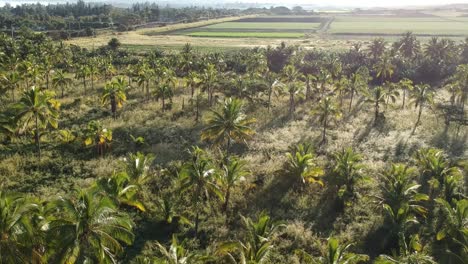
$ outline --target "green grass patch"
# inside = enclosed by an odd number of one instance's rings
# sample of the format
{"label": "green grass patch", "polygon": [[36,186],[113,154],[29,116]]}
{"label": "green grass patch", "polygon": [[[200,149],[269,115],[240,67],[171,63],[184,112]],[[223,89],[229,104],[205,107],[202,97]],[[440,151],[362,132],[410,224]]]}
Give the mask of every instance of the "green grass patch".
{"label": "green grass patch", "polygon": [[305,36],[305,33],[291,32],[205,32],[200,31],[196,32],[186,33],[186,35],[194,37],[216,37],[237,38],[301,38]]}

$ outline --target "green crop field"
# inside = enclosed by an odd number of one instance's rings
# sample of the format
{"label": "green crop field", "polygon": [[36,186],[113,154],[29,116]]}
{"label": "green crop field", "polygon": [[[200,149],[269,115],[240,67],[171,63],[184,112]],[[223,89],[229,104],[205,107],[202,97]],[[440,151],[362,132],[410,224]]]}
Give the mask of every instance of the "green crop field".
{"label": "green crop field", "polygon": [[463,19],[457,20],[451,20],[438,17],[410,17],[406,18],[402,17],[359,17],[343,16],[341,17],[337,17],[333,23],[332,23],[328,32],[334,34],[374,34],[378,35],[395,34],[400,34],[407,31],[411,31],[416,34],[425,35],[442,35],[446,36],[453,35],[453,36],[468,35],[468,21]]}
{"label": "green crop field", "polygon": [[275,30],[279,29],[286,30],[292,29],[293,30],[313,30],[317,29],[320,25],[320,23],[295,23],[273,22],[269,23],[261,22],[227,22],[223,23],[215,24],[199,28],[200,29],[247,29],[262,30],[266,29],[268,30],[272,29]]}
{"label": "green crop field", "polygon": [[192,32],[185,34],[193,37],[214,37],[237,38],[253,38],[251,37],[260,38],[300,38],[305,36],[305,33],[289,32],[207,32],[200,31],[196,32]]}

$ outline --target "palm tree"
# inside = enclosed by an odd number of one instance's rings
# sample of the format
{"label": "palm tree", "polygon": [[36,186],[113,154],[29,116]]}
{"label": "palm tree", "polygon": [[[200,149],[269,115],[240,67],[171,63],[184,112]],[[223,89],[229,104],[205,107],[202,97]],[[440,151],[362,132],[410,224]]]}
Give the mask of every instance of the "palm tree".
{"label": "palm tree", "polygon": [[224,198],[223,211],[228,215],[228,209],[231,193],[231,189],[235,187],[241,181],[245,180],[245,176],[247,176],[248,172],[245,167],[245,163],[241,160],[235,157],[228,158],[226,163],[222,165],[222,169],[219,175],[221,184],[222,184],[225,193]]}
{"label": "palm tree", "polygon": [[286,88],[289,95],[289,114],[290,116],[294,113],[295,109],[295,96],[301,94],[303,88],[301,82],[299,81],[300,73],[294,66],[295,65],[287,65],[283,70],[283,76],[284,80],[286,83]]}
{"label": "palm tree", "polygon": [[380,79],[382,84],[383,84],[390,79],[393,75],[395,67],[392,63],[391,61],[391,57],[389,55],[385,55],[374,65],[374,69],[376,72],[376,77]]}
{"label": "palm tree", "polygon": [[161,99],[161,106],[163,113],[166,109],[166,99],[172,100],[173,95],[174,95],[171,85],[167,83],[163,83],[163,84],[157,86],[157,90],[155,91],[155,95],[157,100]]}
{"label": "palm tree", "polygon": [[199,74],[198,73],[194,71],[190,71],[187,76],[187,85],[189,86],[191,93],[191,101],[192,103],[193,99],[195,93],[195,90],[200,82]]}
{"label": "palm tree", "polygon": [[10,90],[11,92],[12,100],[15,101],[15,91],[19,89],[21,81],[21,76],[19,72],[17,71],[12,71],[0,76],[0,83],[2,83],[4,87],[7,91]]}
{"label": "palm tree", "polygon": [[215,181],[215,175],[216,171],[211,161],[203,150],[197,147],[194,147],[190,152],[191,160],[185,164],[180,174],[180,189],[182,193],[190,191],[192,193],[193,197],[192,201],[195,212],[195,235],[198,236],[199,220],[201,209],[203,209],[203,203],[206,201],[210,202],[211,196],[214,195],[222,199],[222,195]]}
{"label": "palm tree", "polygon": [[310,144],[300,144],[296,146],[290,151],[286,153],[287,160],[286,169],[291,175],[304,184],[308,182],[309,183],[317,183],[323,186],[323,182],[319,179],[324,173],[323,169],[315,163],[315,155]]}
{"label": "palm tree", "polygon": [[382,38],[378,38],[374,39],[369,47],[369,51],[374,61],[375,61],[382,56],[385,52],[386,47],[386,43],[384,39]]}
{"label": "palm tree", "polygon": [[81,79],[82,81],[83,86],[84,90],[84,95],[88,94],[87,93],[86,90],[87,88],[86,79],[91,76],[91,68],[87,65],[81,65],[77,70],[75,74],[75,78],[77,79]]}
{"label": "palm tree", "polygon": [[[218,255],[226,257],[230,263],[241,263],[258,264],[265,263],[268,259],[270,252],[273,247],[272,241],[273,235],[277,233],[284,225],[272,220],[266,213],[262,212],[255,223],[252,219],[241,216],[247,232],[246,238],[242,241],[226,242],[218,246],[217,253]],[[236,253],[240,260],[236,260]]]}
{"label": "palm tree", "polygon": [[455,200],[452,205],[444,199],[438,198],[436,201],[443,211],[444,217],[442,218],[442,222],[436,236],[436,240],[442,242],[442,245],[437,250],[442,257],[443,263],[465,263],[468,256],[468,235],[466,225],[466,219],[468,219],[468,200],[466,199],[458,200],[460,201]]}
{"label": "palm tree", "polygon": [[381,188],[382,190],[382,197],[379,199],[386,214],[386,220],[390,229],[388,236],[397,238],[400,246],[400,250],[401,252],[404,248],[406,233],[410,225],[415,224],[419,224],[417,216],[426,216],[427,210],[423,205],[422,207],[421,202],[429,200],[428,196],[417,191],[422,186],[414,182],[415,171],[414,169],[401,164],[393,164],[390,168],[383,173]]}
{"label": "palm tree", "polygon": [[433,94],[430,90],[429,92],[430,86],[428,85],[423,84],[419,85],[416,85],[414,91],[412,95],[412,102],[415,106],[416,108],[419,107],[419,110],[417,120],[413,129],[412,134],[414,134],[418,125],[420,124],[420,120],[423,108],[428,104],[431,104],[433,100]]}
{"label": "palm tree", "polygon": [[119,76],[107,83],[104,89],[103,93],[101,97],[102,104],[110,103],[111,109],[114,119],[116,118],[116,111],[118,107],[122,107],[122,105],[126,100],[126,90],[128,86],[124,77],[123,76]]}
{"label": "palm tree", "polygon": [[60,87],[61,89],[61,96],[63,99],[64,95],[64,90],[72,83],[72,79],[68,77],[66,77],[66,73],[61,70],[57,70],[54,75],[52,79],[53,86],[56,88]]}
{"label": "palm tree", "polygon": [[403,97],[402,108],[405,109],[406,95],[407,93],[412,92],[414,88],[412,80],[405,78],[399,81],[401,82],[398,83],[399,87],[403,90]]}
{"label": "palm tree", "polygon": [[251,138],[255,131],[249,126],[254,123],[256,119],[250,119],[244,114],[242,101],[230,98],[225,100],[222,109],[219,111],[212,111],[212,115],[207,122],[207,126],[203,131],[201,136],[202,140],[207,140],[212,141],[216,145],[226,144],[226,153],[228,157],[232,140],[233,141],[238,143],[245,142]]}
{"label": "palm tree", "polygon": [[302,250],[297,251],[296,254],[301,258],[301,263],[314,264],[345,264],[360,263],[364,261],[368,261],[369,257],[366,255],[349,252],[349,250],[353,244],[352,243],[340,244],[339,240],[335,238],[331,237],[328,239],[326,251],[322,253],[322,257],[315,258]]}
{"label": "palm tree", "polygon": [[58,128],[58,120],[60,104],[52,98],[55,96],[52,92],[46,91],[41,91],[35,87],[32,87],[31,89],[24,92],[19,102],[14,107],[16,111],[16,120],[23,122],[23,131],[28,127],[30,123],[34,123],[34,138],[38,153],[39,161],[41,157],[40,137],[40,133],[41,129],[46,129],[48,125],[56,129]]}
{"label": "palm tree", "polygon": [[156,241],[157,248],[162,257],[155,259],[154,263],[169,264],[190,264],[205,263],[212,258],[195,253],[191,252],[184,248],[183,244],[179,242],[175,234],[172,237],[171,243],[169,248],[167,248],[163,245]]}
{"label": "palm tree", "polygon": [[357,183],[363,179],[362,168],[363,170],[363,165],[361,164],[362,156],[354,152],[352,148],[346,148],[333,154],[334,160],[333,174],[337,179],[337,183],[339,184],[340,188],[338,192],[339,197],[343,200],[346,205],[349,199],[354,199],[356,194],[355,193],[355,187]]}
{"label": "palm tree", "polygon": [[380,112],[380,108],[381,104],[385,104],[386,102],[386,98],[388,98],[388,95],[394,97],[387,92],[382,86],[378,86],[374,88],[373,87],[372,92],[366,91],[365,92],[366,97],[367,97],[366,101],[371,103],[374,104],[374,110],[375,108],[374,115],[374,125],[378,125],[377,124],[379,120]]}
{"label": "palm tree", "polygon": [[205,87],[206,90],[208,95],[208,100],[210,107],[213,103],[214,83],[215,83],[216,79],[216,77],[218,73],[215,67],[216,66],[212,64],[208,64],[202,76],[202,82]]}
{"label": "palm tree", "polygon": [[74,198],[61,198],[47,205],[50,213],[49,218],[43,228],[48,234],[51,240],[51,245],[54,250],[48,254],[47,258],[49,262],[68,263],[81,263],[85,262],[106,263],[116,263],[119,255],[123,253],[124,249],[122,244],[128,245],[132,244],[134,237],[132,230],[134,224],[131,220],[128,215],[119,212],[117,208],[110,198],[99,195],[89,190],[79,190]]}
{"label": "palm tree", "polygon": [[87,147],[92,145],[96,146],[97,153],[99,156],[103,156],[108,148],[109,149],[112,142],[112,134],[113,136],[112,130],[103,127],[100,122],[94,120],[89,122],[86,129],[84,133],[84,143]]}
{"label": "palm tree", "polygon": [[350,82],[350,98],[349,109],[348,111],[350,112],[352,107],[354,95],[358,92],[363,91],[361,90],[366,90],[368,83],[368,82],[371,78],[370,79],[369,71],[365,66],[361,66],[356,72],[351,75]]}
{"label": "palm tree", "polygon": [[326,97],[320,101],[318,105],[312,112],[312,114],[318,114],[319,121],[322,126],[322,140],[321,142],[322,144],[326,142],[326,131],[329,125],[332,121],[336,121],[341,115],[341,111],[340,110],[336,104],[330,97]]}
{"label": "palm tree", "polygon": [[0,258],[2,263],[41,263],[41,254],[34,247],[33,242],[36,240],[34,230],[34,226],[31,220],[32,217],[39,205],[28,201],[24,196],[17,194],[0,191]]}

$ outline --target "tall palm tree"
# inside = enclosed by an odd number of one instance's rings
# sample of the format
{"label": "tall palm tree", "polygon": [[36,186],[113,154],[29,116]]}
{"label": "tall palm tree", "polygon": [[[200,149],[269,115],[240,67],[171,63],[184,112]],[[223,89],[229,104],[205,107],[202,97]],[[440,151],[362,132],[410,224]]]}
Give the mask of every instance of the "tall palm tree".
{"label": "tall palm tree", "polygon": [[207,126],[203,131],[201,136],[202,140],[207,140],[212,141],[216,145],[226,144],[225,149],[228,157],[231,144],[233,141],[238,143],[245,142],[253,137],[254,131],[250,125],[254,123],[255,119],[247,118],[243,111],[243,103],[238,99],[234,99],[230,98],[225,100],[224,104],[220,111],[212,111],[212,115],[207,122]]}
{"label": "tall palm tree", "polygon": [[391,57],[387,54],[380,58],[378,62],[374,65],[374,69],[376,73],[376,77],[380,79],[382,84],[383,84],[390,79],[393,75],[395,68],[396,67],[392,64]]}
{"label": "tall palm tree", "polygon": [[286,169],[291,175],[304,184],[307,183],[317,183],[323,186],[323,182],[319,178],[324,175],[324,170],[319,166],[315,163],[315,155],[310,144],[300,144],[295,146],[291,151],[286,153],[287,160]]}
{"label": "tall palm tree", "polygon": [[57,70],[54,74],[52,78],[52,83],[55,89],[56,88],[61,88],[61,96],[63,99],[64,95],[64,90],[72,83],[72,79],[66,76],[66,73],[62,70]]}
{"label": "tall palm tree", "polygon": [[368,83],[368,82],[371,78],[370,79],[369,71],[365,66],[361,66],[356,72],[351,75],[350,82],[349,90],[350,94],[350,100],[349,107],[348,111],[350,112],[353,104],[353,99],[355,94],[362,91],[363,90],[365,91],[367,87]]}
{"label": "tall palm tree", "polygon": [[191,94],[191,103],[193,100],[193,96],[194,98],[195,91],[200,82],[201,81],[198,73],[194,71],[190,71],[187,76],[187,85],[189,86]]}
{"label": "tall palm tree", "polygon": [[228,209],[231,193],[232,188],[239,184],[239,182],[243,181],[248,174],[248,172],[245,167],[245,163],[241,160],[235,157],[231,157],[222,165],[222,169],[219,175],[221,184],[224,190],[224,200],[223,209],[227,216],[228,213]]}
{"label": "tall palm tree", "polygon": [[386,47],[386,43],[384,39],[382,38],[378,38],[374,39],[369,47],[369,50],[370,54],[374,60],[375,62],[378,58],[382,57],[385,52]]}
{"label": "tall palm tree", "polygon": [[208,64],[202,76],[202,82],[207,92],[208,96],[208,100],[210,107],[213,103],[214,86],[216,79],[216,77],[218,73],[216,68],[214,64]]}
{"label": "tall palm tree", "polygon": [[378,86],[369,91],[365,91],[366,101],[372,103],[374,106],[374,125],[378,124],[380,113],[380,107],[381,105],[386,103],[386,98],[388,98],[388,96],[392,96],[393,99],[394,95],[388,93],[390,92],[386,90],[382,86]]}
{"label": "tall palm tree", "polygon": [[287,65],[283,70],[283,80],[285,83],[286,88],[287,92],[289,95],[289,114],[290,116],[294,113],[295,109],[295,96],[300,95],[303,89],[302,84],[299,79],[300,75],[301,75],[299,71],[293,66],[295,65]]}
{"label": "tall palm tree", "polygon": [[414,88],[412,80],[405,78],[399,81],[398,85],[403,91],[403,97],[402,108],[405,109],[406,98],[406,94],[412,92]]}
{"label": "tall palm tree", "polygon": [[166,99],[172,100],[172,98],[174,94],[172,87],[170,84],[165,82],[165,83],[158,85],[156,91],[155,90],[155,95],[157,100],[161,99],[161,108],[163,112],[166,110]]}
{"label": "tall palm tree", "polygon": [[124,251],[123,244],[128,245],[132,244],[134,237],[132,230],[134,225],[129,216],[120,212],[110,198],[99,195],[90,190],[79,190],[74,198],[61,198],[49,204],[49,219],[43,227],[50,237],[53,250],[47,256],[48,261],[58,263],[81,263],[85,262],[106,263],[116,263],[118,258]]}
{"label": "tall palm tree", "polygon": [[35,144],[36,144],[37,148],[39,160],[41,158],[40,133],[42,129],[46,129],[49,125],[53,128],[58,128],[58,123],[59,109],[60,105],[57,101],[53,99],[54,95],[52,92],[46,91],[41,91],[35,87],[32,87],[31,89],[24,92],[19,102],[14,107],[16,111],[16,120],[23,122],[23,130],[27,129],[30,124],[34,123],[33,127]]}
{"label": "tall palm tree", "polygon": [[322,144],[326,142],[326,131],[330,123],[337,120],[341,115],[341,112],[337,105],[330,97],[326,97],[320,101],[316,108],[312,110],[312,114],[317,114],[318,116],[319,121],[322,127]]}
{"label": "tall palm tree", "polygon": [[87,84],[86,82],[87,78],[91,76],[91,68],[87,65],[82,65],[76,70],[75,74],[75,78],[77,79],[81,79],[82,81],[84,91],[84,95],[88,94],[87,93]]}
{"label": "tall palm tree", "polygon": [[419,107],[418,115],[412,134],[414,134],[418,125],[420,124],[420,120],[422,113],[424,107],[429,104],[432,104],[433,98],[433,92],[430,91],[430,86],[426,84],[415,85],[414,91],[411,96],[413,100],[412,101],[416,108]]}
{"label": "tall palm tree", "polygon": [[0,76],[0,83],[2,83],[4,87],[8,92],[8,90],[11,92],[12,100],[15,101],[15,91],[19,89],[22,80],[21,77],[20,73],[17,71],[12,71],[7,73]]}
{"label": "tall palm tree", "polygon": [[193,207],[195,211],[195,235],[198,236],[199,220],[201,209],[203,209],[204,202],[210,202],[211,196],[216,196],[222,199],[222,195],[215,180],[215,175],[216,171],[211,161],[205,152],[201,149],[197,147],[194,147],[190,152],[191,160],[185,164],[180,174],[180,189],[182,193],[191,192],[193,196],[192,203],[193,201]]}
{"label": "tall palm tree", "polygon": [[28,201],[24,196],[17,194],[0,191],[0,258],[2,263],[41,263],[41,254],[34,247],[33,241],[35,241],[34,225],[31,220],[39,205]]}
{"label": "tall palm tree", "polygon": [[116,112],[118,107],[120,108],[127,99],[126,94],[126,90],[128,86],[126,81],[123,76],[119,76],[107,83],[104,89],[103,93],[101,97],[102,104],[110,103],[111,109],[114,119],[116,118]]}

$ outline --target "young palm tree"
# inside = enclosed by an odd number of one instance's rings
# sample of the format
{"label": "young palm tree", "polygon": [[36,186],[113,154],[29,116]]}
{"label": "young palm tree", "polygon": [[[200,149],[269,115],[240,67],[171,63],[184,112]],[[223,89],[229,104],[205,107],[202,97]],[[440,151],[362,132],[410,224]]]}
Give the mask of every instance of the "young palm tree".
{"label": "young palm tree", "polygon": [[361,163],[362,159],[361,155],[354,152],[352,148],[347,148],[333,154],[334,160],[333,174],[337,179],[337,183],[339,184],[340,188],[338,192],[339,197],[343,200],[345,204],[351,199],[354,199],[356,195],[355,192],[355,185],[364,178],[362,172],[363,166]]}
{"label": "young palm tree", "polygon": [[365,96],[367,97],[366,101],[371,103],[374,104],[374,110],[375,108],[374,115],[374,125],[378,124],[380,113],[380,108],[381,104],[385,104],[386,103],[386,99],[388,95],[388,91],[386,91],[383,87],[379,86],[373,88],[372,91],[373,92],[365,91]]}
{"label": "young palm tree", "polygon": [[321,257],[316,258],[302,250],[297,251],[296,254],[301,258],[301,263],[308,264],[348,264],[359,263],[370,260],[368,259],[370,258],[366,255],[349,252],[349,250],[353,244],[352,243],[340,244],[339,240],[335,238],[331,237],[328,239],[326,251],[322,253]]}
{"label": "young palm tree", "polygon": [[353,104],[354,95],[359,92],[363,90],[365,91],[367,87],[368,83],[368,82],[371,78],[370,79],[369,71],[365,66],[361,66],[356,72],[351,75],[350,82],[349,90],[350,94],[350,100],[348,112],[350,112]]}
{"label": "young palm tree", "polygon": [[324,173],[323,169],[315,164],[315,156],[312,149],[311,145],[307,144],[299,144],[293,148],[290,152],[286,153],[287,161],[286,169],[291,175],[304,184],[308,182],[309,183],[317,183],[323,186],[323,182],[319,179]]}
{"label": "young palm tree", "polygon": [[240,100],[230,98],[226,99],[221,110],[212,112],[212,116],[207,120],[207,126],[203,131],[201,136],[202,140],[207,140],[212,141],[216,145],[226,144],[226,151],[228,157],[232,141],[239,143],[241,142],[245,142],[251,138],[255,131],[249,126],[254,123],[256,119],[250,119],[243,113],[243,105]]}
{"label": "young palm tree", "polygon": [[52,79],[52,83],[55,89],[56,88],[61,88],[61,96],[63,99],[64,95],[64,90],[72,83],[72,79],[68,77],[66,77],[66,73],[61,70],[57,70],[54,75]]}
{"label": "young palm tree", "polygon": [[28,201],[24,196],[17,194],[0,191],[0,259],[2,263],[41,263],[41,253],[34,249],[33,241],[37,240],[35,237],[34,226],[31,220],[32,217],[39,205]]}
{"label": "young palm tree", "polygon": [[116,114],[117,108],[120,108],[126,100],[126,90],[128,86],[124,77],[120,76],[114,79],[110,82],[107,83],[105,87],[101,98],[102,104],[110,103],[111,109],[114,119],[116,118]]}
{"label": "young palm tree", "polygon": [[382,38],[377,38],[375,39],[374,39],[369,47],[369,51],[374,61],[375,61],[384,55],[386,47],[386,43],[384,39]]}
{"label": "young palm tree", "polygon": [[211,64],[208,64],[202,76],[202,82],[207,92],[209,105],[212,106],[213,102],[214,86],[218,72],[217,71],[215,65]]}
{"label": "young palm tree", "polygon": [[203,150],[194,146],[190,153],[191,155],[191,160],[185,164],[180,174],[180,186],[182,194],[183,193],[191,191],[193,197],[192,201],[195,212],[195,235],[198,236],[199,220],[201,209],[203,209],[204,202],[210,202],[211,196],[216,196],[222,199],[222,194],[220,191],[218,186],[215,181],[215,175],[216,171],[211,161]]}
{"label": "young palm tree", "polygon": [[49,253],[47,257],[48,261],[56,263],[85,263],[89,262],[100,263],[116,263],[118,258],[124,251],[123,244],[128,245],[132,244],[134,237],[132,230],[134,225],[128,215],[119,212],[117,208],[110,198],[99,195],[89,190],[80,190],[74,198],[62,198],[49,204],[49,219],[43,228],[48,234],[51,240],[53,251]]}
{"label": "young palm tree", "polygon": [[167,248],[163,245],[156,241],[157,248],[162,257],[156,259],[151,263],[178,264],[200,264],[205,263],[212,258],[203,255],[192,252],[184,248],[183,244],[179,242],[175,234],[172,237],[171,243],[169,248]]}
{"label": "young palm tree", "polygon": [[412,92],[414,88],[412,80],[405,78],[399,81],[398,85],[403,91],[403,97],[402,108],[405,109],[406,98],[406,94]]}
{"label": "young palm tree", "polygon": [[171,85],[167,83],[163,83],[163,84],[157,86],[157,90],[155,91],[155,95],[157,100],[161,99],[161,107],[163,112],[165,112],[166,108],[166,99],[172,100],[174,93]]}
{"label": "young palm tree", "polygon": [[193,100],[193,96],[194,98],[195,91],[201,80],[200,81],[199,75],[198,73],[194,71],[190,71],[187,76],[187,85],[189,86],[191,93],[191,103]]}
{"label": "young palm tree", "polygon": [[322,144],[326,142],[326,131],[330,123],[337,120],[341,115],[341,111],[340,110],[336,104],[330,97],[326,97],[320,101],[317,107],[312,112],[312,114],[318,114],[320,124],[322,125],[322,140],[321,142]]}
{"label": "young palm tree", "polygon": [[221,173],[219,175],[221,184],[224,190],[224,198],[223,211],[228,215],[228,209],[230,198],[232,188],[239,184],[239,182],[243,181],[248,174],[248,172],[245,167],[245,163],[241,160],[235,157],[230,157],[222,167]]}
{"label": "young palm tree", "polygon": [[97,153],[99,156],[103,156],[110,147],[112,140],[112,134],[113,136],[112,130],[105,128],[97,121],[93,121],[95,120],[89,122],[87,127],[84,133],[84,138],[85,136],[84,142],[85,146],[90,146],[92,145],[96,147]]}
{"label": "young palm tree", "polygon": [[[274,221],[267,214],[262,212],[255,223],[252,219],[241,216],[247,232],[246,238],[242,241],[226,242],[218,246],[216,253],[222,257],[226,257],[229,262],[234,263],[241,263],[258,264],[265,263],[268,259],[270,252],[273,247],[272,240],[273,235],[279,231],[279,229],[284,227],[284,225]],[[238,255],[238,261],[236,258]]]}
{"label": "young palm tree", "polygon": [[39,160],[41,158],[40,133],[42,129],[46,129],[49,125],[53,128],[58,128],[58,119],[59,113],[58,111],[60,106],[58,102],[53,99],[54,95],[52,92],[46,91],[41,91],[35,87],[32,87],[31,89],[24,92],[19,102],[14,107],[16,111],[16,119],[23,123],[23,130],[27,129],[30,124],[34,123],[33,127],[35,144],[36,144],[37,148]]}
{"label": "young palm tree", "polygon": [[429,91],[430,87],[429,85],[416,85],[414,88],[414,92],[411,96],[412,98],[412,102],[415,106],[415,108],[419,107],[419,110],[417,120],[414,127],[412,134],[414,134],[418,125],[420,124],[420,120],[422,113],[424,107],[428,104],[432,104],[433,100],[433,92]]}

